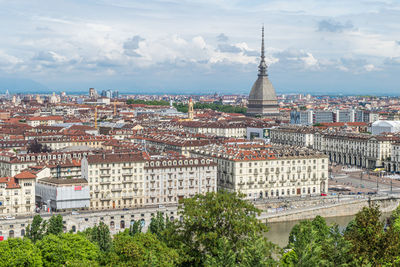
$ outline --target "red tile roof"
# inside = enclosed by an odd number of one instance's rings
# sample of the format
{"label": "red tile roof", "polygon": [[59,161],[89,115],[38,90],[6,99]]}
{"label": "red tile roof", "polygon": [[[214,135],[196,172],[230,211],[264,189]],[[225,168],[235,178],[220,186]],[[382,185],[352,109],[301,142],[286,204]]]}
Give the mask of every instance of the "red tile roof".
{"label": "red tile roof", "polygon": [[28,171],[24,171],[14,176],[15,178],[20,179],[35,179],[36,177],[37,176]]}

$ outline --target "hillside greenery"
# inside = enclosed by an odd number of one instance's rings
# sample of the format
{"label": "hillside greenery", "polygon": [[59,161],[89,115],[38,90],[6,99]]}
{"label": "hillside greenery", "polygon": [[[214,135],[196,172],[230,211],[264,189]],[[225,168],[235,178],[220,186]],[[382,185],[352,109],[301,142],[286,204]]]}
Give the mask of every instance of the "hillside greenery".
{"label": "hillside greenery", "polygon": [[[240,113],[245,114],[247,110],[247,108],[238,106],[226,105],[225,105],[218,103],[194,103],[193,108],[198,110],[205,109],[209,109],[221,112],[230,113]],[[187,104],[179,103],[175,103],[174,105],[177,109],[178,111],[186,113],[188,112],[188,106]]]}

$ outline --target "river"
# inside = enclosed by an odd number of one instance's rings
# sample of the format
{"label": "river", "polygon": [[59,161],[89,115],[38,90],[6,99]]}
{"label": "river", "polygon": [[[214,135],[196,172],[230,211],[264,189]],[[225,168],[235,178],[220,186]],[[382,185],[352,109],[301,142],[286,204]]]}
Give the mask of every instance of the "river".
{"label": "river", "polygon": [[[269,240],[283,248],[288,244],[288,240],[290,232],[294,225],[295,225],[301,221],[288,221],[286,222],[282,222],[268,223],[269,231],[266,235]],[[353,216],[331,217],[326,219],[327,224],[330,225],[334,223],[338,224],[340,228],[344,229],[347,225],[355,216],[354,214]],[[391,213],[384,213],[381,217],[385,218],[389,217]]]}

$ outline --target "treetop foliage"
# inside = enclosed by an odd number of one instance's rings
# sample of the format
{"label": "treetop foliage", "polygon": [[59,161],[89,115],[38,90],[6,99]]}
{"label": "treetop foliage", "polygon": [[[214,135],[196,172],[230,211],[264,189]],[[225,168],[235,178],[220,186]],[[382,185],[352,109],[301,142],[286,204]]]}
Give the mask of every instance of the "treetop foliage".
{"label": "treetop foliage", "polygon": [[328,225],[323,217],[318,216],[311,220],[302,221],[295,225],[290,233],[288,246],[281,250],[264,237],[269,228],[256,218],[260,211],[236,193],[221,192],[195,196],[182,201],[179,208],[179,219],[170,221],[165,213],[159,212],[153,217],[147,231],[143,232],[141,221],[134,221],[129,229],[112,236],[107,225],[102,222],[82,232],[74,233],[64,233],[63,219],[59,214],[44,221],[38,214],[26,229],[25,238],[11,238],[0,242],[0,266],[226,266],[230,267],[237,266],[349,266],[400,266],[400,207],[396,209],[386,223],[382,221],[379,207],[372,205],[363,208],[348,225],[344,230],[337,225]]}

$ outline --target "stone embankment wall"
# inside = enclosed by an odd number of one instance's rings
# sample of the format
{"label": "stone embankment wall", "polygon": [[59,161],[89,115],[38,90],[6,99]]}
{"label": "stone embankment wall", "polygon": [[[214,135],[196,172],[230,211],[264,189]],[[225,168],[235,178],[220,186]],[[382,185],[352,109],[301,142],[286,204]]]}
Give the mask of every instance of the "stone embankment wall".
{"label": "stone embankment wall", "polygon": [[[308,208],[304,208],[294,209],[278,212],[274,212],[270,213],[265,211],[261,214],[260,219],[264,221],[271,222],[293,221],[298,220],[312,219],[316,216],[319,215],[323,217],[334,217],[355,215],[359,211],[364,207],[369,205],[369,199],[358,199],[347,201],[316,206],[312,206]],[[386,197],[377,197],[370,200],[372,202],[378,204],[382,212],[390,212],[397,208],[400,202],[400,198]]]}

